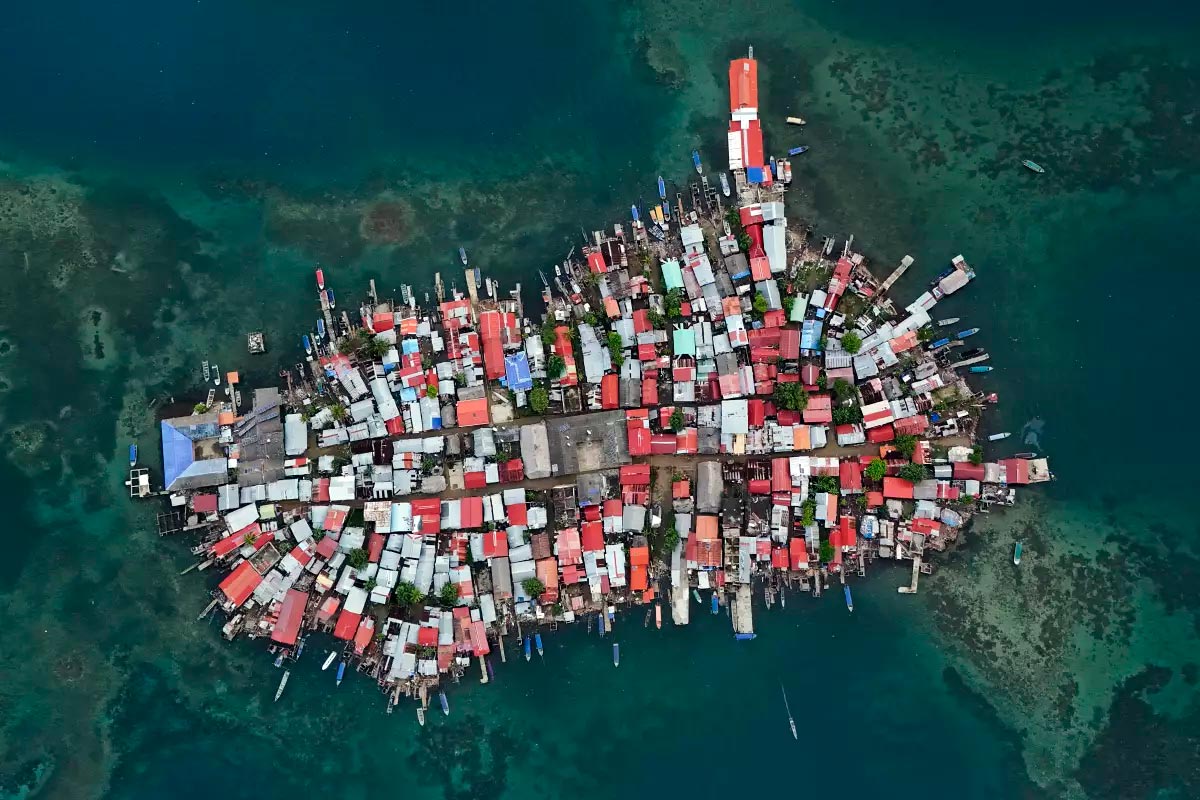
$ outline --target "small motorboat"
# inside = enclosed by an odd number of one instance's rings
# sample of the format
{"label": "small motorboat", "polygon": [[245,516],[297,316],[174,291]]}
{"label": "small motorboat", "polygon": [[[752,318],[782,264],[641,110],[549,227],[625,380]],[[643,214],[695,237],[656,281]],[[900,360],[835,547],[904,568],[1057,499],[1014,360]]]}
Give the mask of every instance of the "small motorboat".
{"label": "small motorboat", "polygon": [[283,674],[274,697],[274,701],[278,701],[283,693],[290,676],[290,670],[285,670]]}
{"label": "small motorboat", "polygon": [[1045,172],[1045,170],[1042,166],[1031,160],[1022,160],[1022,165],[1028,169],[1036,173],[1041,174]]}
{"label": "small motorboat", "polygon": [[419,706],[416,710],[417,719],[420,726],[425,727],[425,709]]}
{"label": "small motorboat", "polygon": [[492,663],[489,659],[485,659],[485,662],[489,681],[494,681],[494,669]]}
{"label": "small motorboat", "polygon": [[129,445],[129,466],[132,467],[136,465],[138,456],[138,451],[136,442]]}
{"label": "small motorboat", "polygon": [[711,598],[711,613],[715,615],[719,614],[719,602],[718,597],[716,591],[714,591]]}
{"label": "small motorboat", "polygon": [[656,603],[655,608],[655,620],[656,628],[661,629],[662,625],[662,616],[661,605]]}
{"label": "small motorboat", "polygon": [[1014,454],[1013,458],[1032,459],[1037,457],[1037,452],[1023,452],[1021,453]]}
{"label": "small motorboat", "polygon": [[619,667],[620,656],[619,647],[619,643],[614,642],[613,647],[613,659],[614,667]]}
{"label": "small motorboat", "polygon": [[658,184],[658,190],[660,199],[666,200],[666,191],[665,182],[662,176],[660,175],[657,182]]}
{"label": "small motorboat", "polygon": [[983,348],[971,348],[960,353],[960,359],[967,359],[983,354],[984,352]]}
{"label": "small motorboat", "polygon": [[316,322],[316,331],[318,340],[324,339],[326,334],[326,328],[324,318],[318,318]]}
{"label": "small motorboat", "polygon": [[791,714],[786,694],[786,691],[781,684],[781,690],[783,694],[783,698],[785,703],[785,708],[788,718],[790,729],[794,739],[798,741],[798,734],[797,727]]}
{"label": "small motorboat", "polygon": [[307,355],[312,355],[312,345],[311,340],[308,334],[304,334],[302,338],[304,349]]}
{"label": "small motorboat", "polygon": [[703,604],[702,597],[697,589],[692,589],[692,594],[695,600],[699,604]]}
{"label": "small motorboat", "polygon": [[1013,564],[1020,566],[1022,555],[1022,542],[1018,541],[1014,545],[1013,560]]}
{"label": "small motorboat", "polygon": [[213,380],[214,385],[220,385],[221,380],[221,376],[218,364],[214,363],[212,366]]}
{"label": "small motorboat", "polygon": [[608,605],[607,609],[608,622],[610,622],[610,628],[615,621],[615,605]]}
{"label": "small motorboat", "polygon": [[798,117],[790,116],[785,119],[787,123],[792,125],[803,126],[807,124],[805,119]]}
{"label": "small motorboat", "polygon": [[345,661],[341,661],[339,664],[336,677],[336,685],[340,686],[344,678],[346,663]]}
{"label": "small motorboat", "polygon": [[318,267],[315,272],[316,279],[317,285],[319,290],[324,290],[325,286],[325,280],[323,270]]}
{"label": "small motorboat", "polygon": [[983,365],[976,365],[969,368],[970,373],[980,374],[989,372],[993,370],[993,366]]}
{"label": "small motorboat", "polygon": [[605,618],[603,614],[597,614],[598,622],[599,635],[602,637],[606,634],[606,623]]}
{"label": "small motorboat", "polygon": [[523,643],[524,657],[527,662],[531,660],[532,648],[532,641],[530,636],[526,635],[524,638]]}
{"label": "small motorboat", "polygon": [[854,609],[852,597],[851,592],[849,585],[844,585],[844,592],[845,602],[848,610],[851,614]]}
{"label": "small motorboat", "polygon": [[692,150],[692,159],[695,169],[698,174],[702,174],[703,172],[700,156],[698,150]]}
{"label": "small motorboat", "polygon": [[936,325],[940,327],[947,327],[954,324],[959,322],[961,318],[957,317],[953,317],[949,318],[943,319],[936,321]]}
{"label": "small motorboat", "polygon": [[450,712],[448,700],[444,691],[439,689],[438,695],[440,704],[444,715],[448,716]]}
{"label": "small motorboat", "polygon": [[535,647],[540,658],[544,658],[544,651],[543,644],[540,632],[535,632],[534,637]]}
{"label": "small motorboat", "polygon": [[331,651],[328,655],[323,664],[321,668],[323,672],[328,669],[332,665],[333,661],[337,659],[337,651]]}
{"label": "small motorboat", "polygon": [[728,198],[731,194],[731,188],[726,174],[723,171],[720,175],[720,181],[723,195]]}
{"label": "small motorboat", "polygon": [[460,259],[462,264],[465,266],[468,264],[468,257],[465,248],[460,246],[458,249]]}
{"label": "small motorboat", "polygon": [[332,309],[336,308],[336,302],[334,294],[332,289],[328,289],[326,292],[326,298],[330,308]]}
{"label": "small motorboat", "polygon": [[636,223],[640,221],[638,209],[636,205],[631,205],[631,212],[633,221]]}
{"label": "small motorboat", "polygon": [[928,346],[928,350],[935,350],[939,348],[950,344],[951,341],[949,337],[944,337],[935,341]]}
{"label": "small motorboat", "polygon": [[800,146],[798,147],[791,148],[787,151],[789,156],[794,156],[802,154],[806,152],[810,149],[809,146]]}
{"label": "small motorboat", "polygon": [[973,327],[959,332],[954,335],[958,338],[966,338],[975,334],[979,332],[980,328],[976,327]]}
{"label": "small motorboat", "polygon": [[274,666],[277,668],[282,667],[284,659],[284,654],[281,652],[274,661]]}
{"label": "small motorboat", "polygon": [[1005,439],[1011,436],[1011,432],[1003,432],[999,433],[993,434],[987,437],[988,441],[997,441]]}

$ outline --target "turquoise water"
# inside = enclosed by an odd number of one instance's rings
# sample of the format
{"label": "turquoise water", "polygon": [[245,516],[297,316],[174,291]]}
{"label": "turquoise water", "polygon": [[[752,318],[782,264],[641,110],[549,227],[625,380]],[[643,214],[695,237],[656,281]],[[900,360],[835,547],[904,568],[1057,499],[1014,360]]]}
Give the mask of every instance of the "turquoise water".
{"label": "turquoise water", "polygon": [[[1167,5],[1057,2],[986,11],[929,4],[545,4],[404,9],[377,2],[336,10],[323,3],[126,4],[118,10],[61,1],[9,12],[0,86],[0,420],[7,548],[0,564],[0,797],[363,796],[387,792],[434,797],[597,796],[652,791],[707,797],[750,789],[900,797],[1197,795],[1198,537],[1190,512],[1188,441],[1177,442],[1169,410],[1187,397],[1200,155],[1196,12]],[[895,294],[908,299],[960,251],[980,272],[970,289],[938,308],[976,324],[997,368],[980,382],[1002,394],[993,429],[1018,431],[1036,416],[1059,480],[979,525],[915,599],[894,594],[908,574],[883,569],[856,591],[853,617],[835,596],[757,614],[758,640],[734,644],[725,620],[698,614],[688,629],[645,629],[632,617],[618,625],[623,665],[612,668],[608,643],[568,630],[549,636],[546,663],[509,662],[486,688],[469,678],[450,695],[454,713],[419,729],[406,706],[389,717],[372,685],[319,672],[320,640],[278,704],[270,703],[278,674],[256,645],[222,642],[216,625],[193,622],[216,575],[177,574],[191,563],[184,544],[153,535],[153,508],[124,501],[125,444],[137,438],[151,460],[153,409],[173,398],[195,400],[201,358],[240,368],[248,382],[267,381],[300,352],[289,334],[311,317],[311,265],[321,263],[345,303],[373,276],[384,290],[456,268],[455,248],[464,243],[490,274],[529,285],[579,237],[654,193],[654,176],[686,180],[692,146],[719,164],[727,61],[750,43],[762,63],[767,142],[776,149],[807,142],[788,213],[858,242],[882,273],[907,252],[918,260]],[[272,352],[257,362],[244,356],[244,332],[265,329]],[[803,735],[791,741],[778,692],[785,683]],[[811,122],[802,133],[784,129],[783,116],[799,113]],[[1008,558],[1017,537],[1028,555],[1017,572]],[[1047,165],[1045,177],[1020,170],[1021,157]]]}

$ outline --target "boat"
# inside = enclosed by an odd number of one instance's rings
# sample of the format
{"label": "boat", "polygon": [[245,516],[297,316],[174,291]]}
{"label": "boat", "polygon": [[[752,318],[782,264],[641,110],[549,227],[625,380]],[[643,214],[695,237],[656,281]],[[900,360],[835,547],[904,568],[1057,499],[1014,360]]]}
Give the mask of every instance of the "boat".
{"label": "boat", "polygon": [[1018,541],[1014,545],[1013,560],[1014,565],[1020,565],[1022,556],[1022,542]]}
{"label": "boat", "polygon": [[330,309],[336,308],[336,303],[334,294],[332,289],[328,289],[326,292],[326,296]]}
{"label": "boat", "polygon": [[215,362],[212,366],[213,381],[214,385],[219,385],[221,381],[221,377],[218,363],[217,365]]}
{"label": "boat", "polygon": [[315,272],[316,279],[317,285],[319,290],[325,290],[325,280],[322,268],[321,270],[319,267]]}
{"label": "boat", "polygon": [[531,660],[531,637],[526,635],[523,641],[524,657],[527,662]]}
{"label": "boat", "polygon": [[615,622],[615,605],[608,605],[607,610],[608,620],[611,627],[611,623]]}
{"label": "boat", "polygon": [[659,195],[661,199],[665,200],[667,196],[666,191],[665,182],[662,176],[660,175],[657,180],[658,188]]}
{"label": "boat", "polygon": [[636,205],[631,205],[631,210],[632,218],[635,223],[639,222],[639,213],[638,209]]}
{"label": "boat", "polygon": [[211,377],[211,368],[210,363],[207,359],[202,362],[202,373],[203,379],[206,383]]}
{"label": "boat", "polygon": [[929,345],[929,350],[934,350],[947,345],[950,344],[950,337],[944,337],[937,340]]}
{"label": "boat", "polygon": [[976,327],[971,327],[973,328],[966,329],[955,334],[956,338],[966,338],[975,334],[979,332],[980,328]]}
{"label": "boat", "polygon": [[597,614],[598,622],[599,635],[603,637],[606,631],[606,624],[605,619],[603,614]]}
{"label": "boat", "polygon": [[802,154],[809,150],[809,146],[801,146],[797,147],[791,148],[787,151],[789,156],[794,156]]}
{"label": "boat", "polygon": [[693,589],[692,594],[695,600],[698,604],[702,604],[702,598],[698,590]]}
{"label": "boat", "polygon": [[326,328],[325,323],[323,318],[318,318],[316,323],[317,335],[318,340],[324,339],[326,335]]}
{"label": "boat", "polygon": [[718,597],[716,591],[714,591],[711,598],[711,612],[714,616],[719,613],[719,602]]}
{"label": "boat", "polygon": [[312,353],[312,346],[310,338],[308,334],[304,334],[302,338],[303,344],[306,354],[311,355]]}
{"label": "boat", "polygon": [[321,668],[323,672],[328,669],[337,657],[337,651],[331,651],[328,655]]}
{"label": "boat", "polygon": [[670,209],[670,204],[665,202],[664,202],[662,206],[662,215],[664,222],[671,220]]}
{"label": "boat", "polygon": [[726,174],[723,172],[719,175],[723,195],[727,197],[731,196],[731,190],[728,178]]}
{"label": "boat", "polygon": [[285,670],[282,676],[273,700],[278,701],[284,691],[290,676],[290,670]]}
{"label": "boat", "polygon": [[542,639],[539,632],[535,632],[534,638],[535,642],[535,647],[537,651],[540,658],[544,658],[544,652]]}
{"label": "boat", "polygon": [[1034,172],[1040,174],[1045,172],[1044,168],[1032,160],[1023,160],[1021,165]]}
{"label": "boat", "polygon": [[438,695],[440,704],[444,715],[449,716],[450,710],[448,700],[443,690],[439,690]]}
{"label": "boat", "polygon": [[787,700],[786,691],[781,683],[781,690],[785,704],[785,708],[788,718],[789,725],[794,739],[798,741],[798,733],[796,725],[790,711],[790,707]]}
{"label": "boat", "polygon": [[969,372],[977,374],[985,373],[989,372],[993,370],[993,366],[979,365],[969,367]]}
{"label": "boat", "polygon": [[961,318],[957,317],[953,317],[949,318],[943,319],[937,321],[936,325],[940,327],[947,327],[954,324],[959,322]]}
{"label": "boat", "polygon": [[756,639],[756,634],[752,633],[735,633],[735,640],[740,641],[750,641]]}
{"label": "boat", "polygon": [[656,628],[661,629],[662,625],[662,616],[661,605],[656,603],[655,608],[655,618]]}
{"label": "boat", "polygon": [[786,593],[781,587],[780,594],[780,602],[782,608],[786,608]]}
{"label": "boat", "polygon": [[416,710],[417,718],[419,725],[423,727],[425,726],[425,709],[419,706]]}
{"label": "boat", "polygon": [[697,174],[702,174],[703,171],[700,156],[698,150],[692,150],[692,160],[696,170]]}
{"label": "boat", "polygon": [[613,659],[614,667],[619,667],[620,654],[619,651],[619,643],[614,642],[613,647]]}
{"label": "boat", "polygon": [[792,125],[803,126],[807,124],[805,119],[798,117],[790,116],[785,119],[787,123]]}
{"label": "boat", "polygon": [[1037,457],[1037,452],[1023,452],[1014,454],[1013,458],[1033,459]]}
{"label": "boat", "polygon": [[339,664],[336,677],[336,685],[340,686],[344,678],[346,663],[343,659]]}
{"label": "boat", "polygon": [[1012,434],[1009,432],[1002,432],[1000,433],[993,434],[987,437],[988,441],[997,441],[1002,440],[1007,438]]}
{"label": "boat", "polygon": [[468,257],[465,248],[460,246],[458,249],[459,256],[462,263],[465,267],[468,263]]}
{"label": "boat", "polygon": [[277,669],[283,665],[284,657],[283,653],[280,653],[274,661],[274,665]]}
{"label": "boat", "polygon": [[846,604],[848,611],[852,613],[854,609],[850,586],[846,585],[844,587],[844,595]]}
{"label": "boat", "polygon": [[968,359],[983,354],[984,352],[983,348],[971,348],[960,353],[960,360]]}
{"label": "boat", "polygon": [[129,446],[129,463],[130,467],[136,466],[138,454],[137,444],[132,442]]}

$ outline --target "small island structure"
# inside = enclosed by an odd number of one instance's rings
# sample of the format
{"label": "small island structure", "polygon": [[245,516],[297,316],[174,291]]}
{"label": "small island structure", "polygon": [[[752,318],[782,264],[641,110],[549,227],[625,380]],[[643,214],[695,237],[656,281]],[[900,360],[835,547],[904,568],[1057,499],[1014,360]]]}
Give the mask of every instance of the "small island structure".
{"label": "small island structure", "polygon": [[[195,537],[196,568],[221,574],[207,609],[225,614],[224,635],[267,638],[279,665],[300,656],[309,632],[329,633],[337,648],[314,656],[370,676],[387,696],[389,712],[403,694],[418,699],[422,721],[432,693],[477,665],[482,682],[491,679],[492,659],[542,652],[542,633],[579,621],[602,636],[631,621],[615,612],[638,605],[660,627],[665,606],[674,625],[687,625],[692,611],[727,612],[736,638],[754,638],[754,593],[770,608],[795,592],[819,597],[836,581],[851,611],[850,581],[887,562],[912,562],[900,593],[914,593],[934,554],[954,542],[973,514],[1015,502],[1015,487],[1051,480],[1047,461],[1030,453],[988,460],[981,444],[981,415],[998,397],[970,387],[966,376],[986,370],[987,353],[963,344],[976,330],[930,316],[936,305],[976,277],[960,255],[911,303],[898,311],[887,291],[914,262],[909,256],[881,283],[850,241],[814,243],[784,215],[791,170],[787,160],[765,159],[757,105],[757,63],[752,56],[730,62],[729,198],[700,178],[672,201],[660,180],[660,202],[606,231],[595,231],[545,276],[541,321],[527,318],[519,285],[507,295],[476,266],[464,269],[465,293],[435,277],[435,303],[403,285],[398,302],[380,299],[373,280],[358,308],[334,305],[328,267],[317,272],[318,329],[302,333],[306,359],[243,402],[238,372],[227,373],[223,400],[212,389],[191,415],[160,420],[168,510],[158,516],[162,533]],[[131,495],[151,496],[144,467],[131,481]]]}

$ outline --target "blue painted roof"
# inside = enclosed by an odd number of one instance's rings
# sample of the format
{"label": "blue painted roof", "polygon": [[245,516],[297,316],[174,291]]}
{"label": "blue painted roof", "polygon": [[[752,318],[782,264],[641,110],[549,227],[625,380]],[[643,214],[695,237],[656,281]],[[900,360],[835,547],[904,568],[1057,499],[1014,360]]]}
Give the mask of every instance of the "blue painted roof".
{"label": "blue painted roof", "polygon": [[756,167],[751,167],[746,169],[747,181],[752,184],[759,184],[764,182],[764,172],[762,168]]}
{"label": "blue painted roof", "polygon": [[169,487],[194,461],[194,455],[192,439],[163,420],[160,424],[164,470],[164,485]]}
{"label": "blue painted roof", "polygon": [[803,350],[818,350],[823,327],[822,323],[814,320],[806,320],[802,323],[801,332],[801,339],[800,348]]}
{"label": "blue painted roof", "polygon": [[510,354],[505,357],[506,383],[509,389],[516,391],[528,391],[534,387],[527,356],[523,351],[514,354]]}

